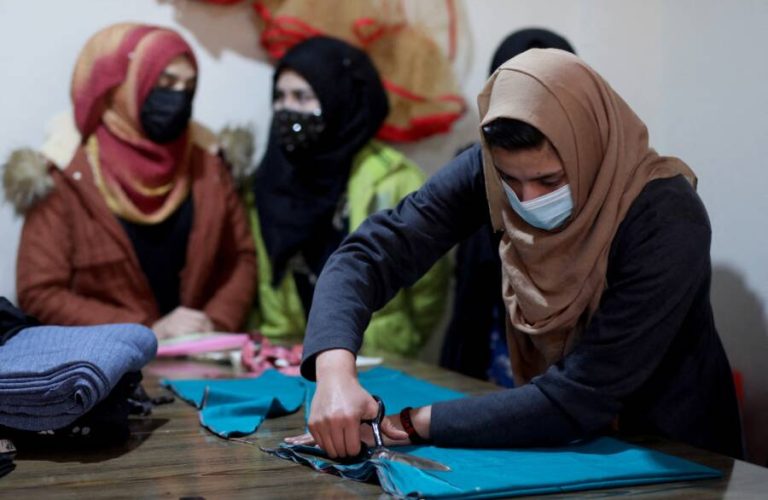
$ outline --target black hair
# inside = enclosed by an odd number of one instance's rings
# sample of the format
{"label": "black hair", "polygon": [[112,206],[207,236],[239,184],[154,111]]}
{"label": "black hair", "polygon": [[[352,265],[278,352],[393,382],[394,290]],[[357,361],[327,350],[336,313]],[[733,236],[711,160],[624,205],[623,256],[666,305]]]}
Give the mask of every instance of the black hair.
{"label": "black hair", "polygon": [[533,48],[552,48],[564,50],[575,54],[575,51],[569,42],[561,36],[549,30],[538,28],[529,28],[514,32],[502,41],[498,47],[493,57],[490,67],[489,76],[500,66],[505,62],[521,53]]}
{"label": "black hair", "polygon": [[535,149],[541,147],[545,142],[546,138],[543,133],[533,126],[519,120],[501,117],[494,120],[488,124],[482,127],[482,132],[486,142],[490,148],[497,147],[511,151],[523,149]]}

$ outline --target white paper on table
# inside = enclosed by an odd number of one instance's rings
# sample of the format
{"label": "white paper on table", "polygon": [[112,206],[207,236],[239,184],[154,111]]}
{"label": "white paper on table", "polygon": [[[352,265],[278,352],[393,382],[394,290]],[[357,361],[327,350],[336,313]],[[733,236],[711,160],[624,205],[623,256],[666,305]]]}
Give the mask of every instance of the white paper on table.
{"label": "white paper on table", "polygon": [[356,361],[356,367],[363,367],[374,366],[382,364],[383,360],[381,357],[357,356]]}

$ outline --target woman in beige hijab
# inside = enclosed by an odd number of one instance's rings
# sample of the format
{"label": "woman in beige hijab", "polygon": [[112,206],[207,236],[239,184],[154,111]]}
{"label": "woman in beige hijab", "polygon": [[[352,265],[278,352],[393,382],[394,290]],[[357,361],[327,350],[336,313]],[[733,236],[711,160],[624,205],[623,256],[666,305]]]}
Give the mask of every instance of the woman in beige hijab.
{"label": "woman in beige hijab", "polygon": [[707,214],[695,190],[695,174],[680,160],[659,155],[649,146],[646,126],[603,78],[576,56],[562,51],[532,49],[506,62],[491,77],[478,99],[483,143],[456,158],[394,211],[376,214],[338,249],[318,281],[305,343],[302,375],[318,382],[309,422],[311,434],[290,439],[300,443],[315,441],[332,456],[355,455],[360,447],[360,421],[375,416],[377,404],[357,381],[353,359],[369,316],[401,287],[411,283],[441,255],[489,219],[495,230],[501,233],[500,253],[510,355],[516,387],[483,396],[406,409],[385,419],[384,432],[394,444],[429,440],[440,446],[511,447],[562,444],[615,429],[629,433],[654,433],[733,456],[741,456],[740,426],[730,369],[714,325],[709,298],[711,233]]}

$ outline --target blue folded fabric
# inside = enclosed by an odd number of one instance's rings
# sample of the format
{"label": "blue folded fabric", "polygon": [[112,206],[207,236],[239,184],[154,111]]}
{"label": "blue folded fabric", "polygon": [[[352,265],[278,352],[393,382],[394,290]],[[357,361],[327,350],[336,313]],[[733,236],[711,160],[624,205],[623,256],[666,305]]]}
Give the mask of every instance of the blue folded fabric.
{"label": "blue folded fabric", "polygon": [[162,380],[161,384],[169,388],[182,399],[198,408],[201,425],[216,434],[225,438],[248,435],[256,431],[265,418],[274,418],[295,412],[301,407],[305,393],[304,381],[297,377],[287,376],[273,370],[267,370],[260,377],[240,379],[214,379]]}
{"label": "blue folded fabric", "polygon": [[0,425],[27,431],[55,430],[67,426],[86,413],[109,394],[125,373],[141,370],[155,355],[157,343],[154,333],[144,326],[132,324],[114,324],[85,327],[66,327],[46,326],[25,328],[7,341],[0,349]]}
{"label": "blue folded fabric", "polygon": [[[406,374],[400,371],[384,367],[376,367],[359,374],[359,380],[361,384],[369,393],[380,396],[385,404],[387,414],[397,413],[407,406],[416,407],[443,401],[466,397],[463,393],[433,384]],[[310,413],[311,401],[315,391],[316,384],[307,382],[307,390],[305,416],[307,420]]]}
{"label": "blue folded fabric", "polygon": [[508,450],[473,449],[454,449],[420,446],[397,447],[396,450],[437,461],[450,467],[451,471],[420,470],[409,465],[382,459],[373,459],[353,464],[344,465],[316,456],[317,451],[301,446],[282,445],[272,452],[276,456],[357,481],[377,480],[385,492],[398,497],[429,498],[492,498],[574,491],[721,477],[719,471],[689,461],[637,446],[613,438],[603,437],[594,440],[564,447]]}

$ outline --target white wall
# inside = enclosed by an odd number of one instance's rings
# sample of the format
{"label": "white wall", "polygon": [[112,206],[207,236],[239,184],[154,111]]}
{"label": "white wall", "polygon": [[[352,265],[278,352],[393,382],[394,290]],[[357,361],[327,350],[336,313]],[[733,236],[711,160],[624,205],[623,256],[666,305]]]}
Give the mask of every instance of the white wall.
{"label": "white wall", "polygon": [[[710,212],[713,228],[713,300],[717,321],[731,361],[745,375],[745,422],[753,459],[764,464],[768,453],[768,429],[760,425],[768,412],[768,334],[765,310],[768,303],[767,227],[768,143],[768,1],[622,0],[474,0],[462,2],[468,36],[460,41],[466,63],[456,69],[472,111],[449,134],[402,148],[431,173],[450,157],[457,147],[474,139],[476,120],[473,99],[482,86],[493,49],[508,32],[524,26],[547,26],[567,36],[582,56],[604,75],[648,124],[652,142],[661,153],[683,157],[699,175],[701,195]],[[88,36],[108,23],[131,20],[175,26],[193,43],[200,61],[201,77],[194,116],[215,129],[228,122],[254,122],[262,133],[269,122],[269,68],[259,47],[247,7],[215,8],[190,1],[136,0],[0,0],[0,118],[0,161],[15,147],[42,144],[45,124],[52,115],[68,107],[69,78],[76,55]],[[7,206],[0,208],[0,294],[14,299],[14,264],[20,224]]]}

